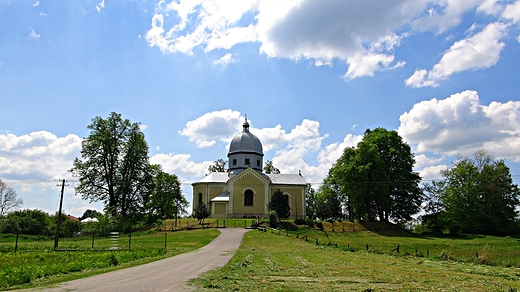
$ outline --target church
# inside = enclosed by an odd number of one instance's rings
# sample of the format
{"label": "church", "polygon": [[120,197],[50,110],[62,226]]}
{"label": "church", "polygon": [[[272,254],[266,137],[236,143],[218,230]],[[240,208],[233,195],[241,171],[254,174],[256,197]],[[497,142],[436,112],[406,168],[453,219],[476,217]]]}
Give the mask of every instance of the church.
{"label": "church", "polygon": [[192,183],[193,189],[193,206],[205,203],[208,207],[212,218],[234,218],[267,217],[268,211],[267,205],[275,191],[280,190],[287,197],[290,208],[290,219],[305,218],[305,191],[306,183],[301,174],[267,174],[263,172],[263,148],[259,139],[249,131],[249,124],[246,117],[242,132],[237,134],[232,140],[228,151],[228,172],[214,172],[207,175],[199,181]]}

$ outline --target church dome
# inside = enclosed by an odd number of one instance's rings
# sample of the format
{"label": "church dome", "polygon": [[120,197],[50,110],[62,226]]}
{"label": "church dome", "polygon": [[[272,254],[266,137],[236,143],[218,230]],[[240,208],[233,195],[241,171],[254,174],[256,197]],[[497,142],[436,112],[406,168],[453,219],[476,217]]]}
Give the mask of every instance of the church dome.
{"label": "church dome", "polygon": [[253,153],[258,154],[263,156],[263,150],[262,145],[259,139],[253,134],[249,132],[249,124],[246,119],[245,123],[243,125],[243,131],[235,136],[232,140],[230,146],[228,155],[240,152],[245,153]]}
{"label": "church dome", "polygon": [[232,140],[229,148],[228,157],[228,172],[232,174],[236,174],[250,167],[262,173],[263,161],[263,148],[259,139],[253,134],[249,132],[249,124],[246,119],[243,125],[243,131],[235,136]]}

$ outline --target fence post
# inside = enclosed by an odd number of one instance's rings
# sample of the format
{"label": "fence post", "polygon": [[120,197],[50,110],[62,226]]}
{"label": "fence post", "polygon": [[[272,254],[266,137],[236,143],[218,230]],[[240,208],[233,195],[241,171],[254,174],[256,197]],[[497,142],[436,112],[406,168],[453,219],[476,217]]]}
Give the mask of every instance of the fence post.
{"label": "fence post", "polygon": [[94,249],[94,242],[95,232],[93,232],[92,237],[91,249]]}
{"label": "fence post", "polygon": [[17,252],[18,246],[19,233],[17,231],[16,235],[15,250],[15,252]]}
{"label": "fence post", "polygon": [[167,250],[167,233],[165,232],[164,245],[164,249],[166,253]]}
{"label": "fence post", "polygon": [[217,218],[216,223],[216,227],[219,228],[219,222],[217,221],[219,221]]}
{"label": "fence post", "polygon": [[131,234],[132,234],[130,231],[129,236],[129,240],[128,249],[130,252],[131,248]]}
{"label": "fence post", "polygon": [[369,249],[369,245],[367,243],[366,245],[366,250],[368,250]]}
{"label": "fence post", "polygon": [[319,245],[319,242],[317,237],[316,240],[316,245]]}
{"label": "fence post", "polygon": [[223,227],[226,228],[226,220],[223,220]]}

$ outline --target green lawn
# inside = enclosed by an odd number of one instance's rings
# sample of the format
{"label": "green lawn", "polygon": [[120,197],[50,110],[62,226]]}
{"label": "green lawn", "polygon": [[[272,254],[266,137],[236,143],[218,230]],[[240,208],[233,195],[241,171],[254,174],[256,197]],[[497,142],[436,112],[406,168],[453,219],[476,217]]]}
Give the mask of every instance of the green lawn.
{"label": "green lawn", "polygon": [[[145,263],[197,249],[211,242],[220,232],[215,229],[199,229],[197,230],[171,232],[165,237],[165,232],[137,233],[132,235],[130,249],[128,251],[129,235],[120,235],[116,241],[110,238],[100,238],[95,240],[95,250],[91,250],[91,238],[85,237],[70,239],[60,239],[59,248],[66,251],[52,251],[54,240],[35,240],[31,238],[20,239],[18,252],[0,252],[0,289],[27,288],[61,282]],[[3,249],[7,247],[11,249],[14,243],[12,236],[4,236],[0,241],[0,245]],[[108,250],[117,246],[120,250]],[[164,249],[166,239],[166,251]]]}
{"label": "green lawn", "polygon": [[[328,234],[332,243],[341,241],[352,242],[354,253],[342,247],[322,245],[327,243],[325,235],[317,246],[313,240],[308,242],[292,235],[288,237],[284,233],[255,231],[247,233],[241,247],[229,263],[223,268],[209,272],[191,282],[198,287],[197,291],[362,291],[369,289],[376,291],[508,291],[520,288],[520,271],[518,267],[501,267],[449,260],[445,260],[435,257],[408,255],[403,251],[423,243],[430,249],[437,245],[441,248],[450,247],[453,254],[459,254],[458,245],[467,241],[488,242],[488,246],[500,242],[499,238],[453,239],[420,238],[397,236],[381,236],[368,232]],[[399,255],[393,255],[385,251],[399,241],[403,246]],[[370,245],[368,251],[363,247],[368,240],[374,248],[379,247],[382,252],[374,251]],[[318,235],[318,232],[308,230],[307,234]],[[506,242],[517,240],[505,238]],[[474,246],[470,243],[466,246]]]}

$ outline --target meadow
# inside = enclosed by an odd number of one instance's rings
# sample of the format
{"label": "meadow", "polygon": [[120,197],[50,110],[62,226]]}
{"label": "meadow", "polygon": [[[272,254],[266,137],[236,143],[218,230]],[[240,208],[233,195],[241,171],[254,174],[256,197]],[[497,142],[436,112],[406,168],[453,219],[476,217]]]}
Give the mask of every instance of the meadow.
{"label": "meadow", "polygon": [[[322,231],[311,229],[299,229],[297,233],[267,229],[266,232],[252,231],[246,234],[242,246],[228,264],[223,268],[209,272],[189,282],[197,287],[195,291],[391,291],[518,291],[520,287],[520,245],[516,238],[503,238],[472,236],[453,238],[437,238],[417,236],[404,232],[384,230],[385,236],[366,229],[362,226],[347,226],[359,229],[353,232],[338,232],[339,225],[336,221],[335,233],[329,224],[327,235]],[[486,261],[478,261],[473,252],[478,249]],[[393,250],[400,243],[400,254]],[[429,256],[424,255],[427,249],[431,250]],[[328,227],[324,223],[324,231]]]}
{"label": "meadow", "polygon": [[[520,238],[465,235],[456,237],[417,235],[399,229],[392,225],[337,221],[333,223],[323,222],[322,229],[286,224],[287,229],[276,230],[267,228],[265,232],[254,230],[247,233],[241,246],[228,265],[191,281],[197,291],[368,291],[516,291],[520,288]],[[52,251],[54,241],[48,238],[20,237],[18,251],[13,253],[14,235],[1,235],[0,244],[0,289],[13,289],[43,286],[153,261],[198,248],[210,242],[219,232],[215,227],[239,228],[250,227],[256,219],[206,219],[203,226],[212,228],[201,229],[196,219],[181,219],[175,227],[173,220],[167,220],[154,231],[144,231],[121,235],[115,240],[109,237],[95,238],[92,250],[92,238],[88,236],[69,239],[60,239],[59,252]],[[187,227],[191,229],[187,231],[164,232]]]}

